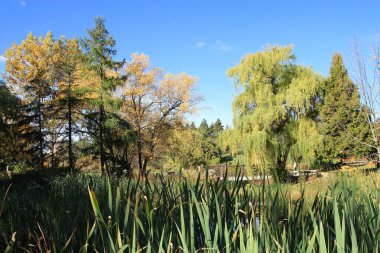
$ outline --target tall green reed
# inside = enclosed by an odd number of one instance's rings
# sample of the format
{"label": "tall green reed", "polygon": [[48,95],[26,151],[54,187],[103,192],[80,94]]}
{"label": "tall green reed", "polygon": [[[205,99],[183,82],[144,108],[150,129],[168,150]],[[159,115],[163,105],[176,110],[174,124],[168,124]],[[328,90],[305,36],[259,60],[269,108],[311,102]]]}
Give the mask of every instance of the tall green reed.
{"label": "tall green reed", "polygon": [[246,184],[242,181],[230,182],[226,180],[201,180],[200,175],[195,182],[189,182],[183,178],[176,180],[168,180],[163,177],[151,182],[128,179],[107,178],[80,174],[59,178],[51,183],[48,188],[32,187],[13,187],[5,199],[5,209],[0,217],[4,238],[1,248],[12,250],[23,247],[28,251],[77,252],[253,252],[378,252],[380,237],[380,191],[374,188],[371,192],[360,190],[355,179],[351,182],[346,176],[331,186],[327,192],[308,199],[301,190],[301,197],[295,201],[291,199],[285,187],[277,184],[257,186]]}

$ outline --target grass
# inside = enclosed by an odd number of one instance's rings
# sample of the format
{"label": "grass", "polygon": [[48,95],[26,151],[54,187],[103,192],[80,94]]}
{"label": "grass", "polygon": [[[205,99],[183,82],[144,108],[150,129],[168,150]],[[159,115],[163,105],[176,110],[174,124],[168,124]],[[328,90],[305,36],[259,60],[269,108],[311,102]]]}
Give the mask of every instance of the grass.
{"label": "grass", "polygon": [[288,196],[292,195],[300,197],[303,190],[303,197],[309,200],[313,200],[316,195],[325,195],[330,189],[328,188],[334,185],[339,189],[335,189],[340,191],[339,187],[343,186],[344,180],[347,180],[349,185],[353,185],[355,180],[359,191],[363,193],[371,193],[375,190],[380,188],[380,173],[360,173],[362,172],[351,173],[339,171],[335,171],[333,172],[325,173],[324,177],[315,178],[314,180],[304,181],[299,184],[293,184],[283,185],[283,189],[284,187],[288,193]]}
{"label": "grass", "polygon": [[[231,184],[224,181],[211,182],[200,179],[190,182],[184,179],[176,180],[160,178],[153,182],[145,182],[128,179],[106,178],[95,175],[71,174],[53,179],[45,184],[33,183],[13,184],[9,189],[5,186],[1,189],[0,222],[0,250],[10,252],[99,252],[354,252],[378,252],[380,239],[380,193],[377,183],[379,176],[375,174],[350,177],[346,174],[338,175],[328,180],[297,185],[264,185],[259,187],[236,182]],[[299,195],[296,199],[292,194],[297,188]]]}

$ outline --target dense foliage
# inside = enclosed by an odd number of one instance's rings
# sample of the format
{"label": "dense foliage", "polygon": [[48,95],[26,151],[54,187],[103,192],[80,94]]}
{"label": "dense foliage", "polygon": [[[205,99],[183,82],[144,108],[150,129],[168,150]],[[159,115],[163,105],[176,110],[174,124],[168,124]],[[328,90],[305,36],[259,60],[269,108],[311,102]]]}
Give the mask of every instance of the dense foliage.
{"label": "dense foliage", "polygon": [[[135,168],[146,175],[148,163],[155,164],[166,152],[166,141],[170,133],[179,125],[184,124],[186,115],[193,112],[200,97],[194,95],[195,78],[183,73],[176,75],[168,73],[163,74],[162,69],[151,66],[149,57],[143,54],[133,54],[130,61],[116,61],[115,41],[106,28],[104,19],[97,18],[93,29],[88,30],[88,36],[79,40],[62,37],[55,39],[50,31],[45,37],[36,38],[31,32],[19,45],[15,43],[5,52],[6,62],[5,85],[1,84],[1,96],[7,96],[7,100],[3,100],[1,108],[2,118],[2,128],[0,150],[8,149],[1,154],[7,157],[0,161],[0,167],[20,167],[20,163],[33,168],[52,167],[69,167],[71,170],[93,168],[97,163],[102,173],[129,173]],[[20,136],[21,133],[28,136],[26,148]],[[21,123],[16,130],[9,131],[17,123]],[[27,154],[21,158],[18,154],[23,152]]]}
{"label": "dense foliage", "polygon": [[319,92],[321,91],[323,78],[317,74],[312,69],[294,64],[295,57],[290,46],[284,47],[274,46],[244,57],[239,64],[228,71],[228,75],[234,80],[239,92],[233,103],[234,128],[225,133],[224,140],[236,152],[239,146],[243,149],[246,165],[250,166],[254,165],[261,169],[271,168],[279,178],[284,178],[286,165],[289,156],[292,155],[294,160],[304,160],[312,164],[316,158],[316,151],[321,147],[322,137],[318,132],[315,120]]}
{"label": "dense foliage", "polygon": [[[133,53],[129,59],[116,52],[116,41],[106,27],[104,18],[96,18],[94,27],[82,38],[54,37],[52,32],[38,37],[29,32],[23,41],[11,45],[1,57],[5,62],[5,70],[0,81],[0,252],[188,252],[360,252],[380,252],[380,195],[378,174],[367,174],[380,167],[380,47],[374,44],[372,62],[374,76],[360,52],[356,51],[356,79],[351,78],[340,54],[333,54],[329,76],[324,77],[309,67],[298,64],[292,46],[267,46],[263,50],[245,55],[227,74],[234,84],[236,93],[232,103],[233,127],[224,126],[219,118],[214,123],[203,119],[198,126],[187,117],[196,112],[202,97],[195,93],[197,78],[184,73],[172,74],[152,65],[150,57],[143,53]],[[338,171],[323,174],[311,169],[328,169],[340,166],[350,172]],[[305,184],[303,178],[315,180]],[[294,179],[300,184],[287,184]],[[352,177],[351,172],[363,170]]]}
{"label": "dense foliage", "polygon": [[173,132],[167,143],[168,147],[167,158],[168,156],[167,166],[178,168],[178,167],[185,168],[192,168],[203,165],[217,165],[231,160],[232,158],[230,152],[223,152],[221,148],[218,144],[218,138],[224,129],[224,127],[219,119],[209,125],[208,125],[207,120],[203,119],[197,128],[194,123],[178,127]]}
{"label": "dense foliage", "polygon": [[208,182],[204,181],[189,182],[184,179],[168,180],[161,178],[149,183],[123,179],[109,178],[79,174],[62,177],[47,183],[37,177],[38,183],[31,181],[12,185],[6,194],[7,187],[3,186],[1,190],[2,202],[0,212],[0,226],[2,233],[0,249],[9,252],[17,248],[35,252],[170,252],[195,252],[201,250],[223,252],[378,252],[380,218],[379,214],[380,196],[378,189],[359,187],[356,179],[341,178],[324,193],[308,198],[302,195],[292,199],[283,187],[276,185],[257,187],[237,181],[229,183],[225,181]]}
{"label": "dense foliage", "polygon": [[238,64],[228,70],[228,75],[234,82],[237,93],[233,101],[233,127],[225,130],[220,119],[208,126],[206,118],[197,126],[187,123],[188,115],[196,112],[201,97],[194,92],[197,79],[184,73],[175,74],[165,73],[162,69],[152,66],[149,55],[134,53],[130,59],[120,60],[115,47],[117,43],[106,27],[104,19],[96,18],[94,28],[87,30],[87,36],[81,39],[60,37],[56,39],[50,31],[44,36],[36,37],[31,33],[19,44],[15,43],[5,52],[6,68],[0,88],[0,127],[0,169],[21,170],[26,168],[65,167],[87,171],[100,170],[102,174],[132,174],[135,169],[145,176],[152,170],[191,168],[229,163],[234,165],[243,163],[253,173],[270,172],[278,179],[285,179],[287,172],[294,163],[302,164],[304,168],[326,168],[332,165],[340,165],[345,160],[363,158],[374,159],[370,155],[380,151],[378,132],[378,115],[374,101],[380,96],[374,96],[375,86],[369,86],[365,78],[366,70],[359,71],[361,96],[357,84],[350,79],[342,58],[339,54],[334,55],[329,77],[325,78],[311,68],[297,64],[292,46],[269,46],[258,52],[244,56]]}
{"label": "dense foliage", "polygon": [[363,156],[363,154],[370,154],[373,149],[365,144],[370,143],[370,129],[366,122],[365,117],[359,96],[358,88],[349,77],[346,67],[344,66],[342,56],[336,53],[333,57],[329,76],[325,83],[322,105],[320,109],[320,132],[324,137],[324,147],[321,153],[324,159],[333,163],[339,163],[342,159],[354,156]]}

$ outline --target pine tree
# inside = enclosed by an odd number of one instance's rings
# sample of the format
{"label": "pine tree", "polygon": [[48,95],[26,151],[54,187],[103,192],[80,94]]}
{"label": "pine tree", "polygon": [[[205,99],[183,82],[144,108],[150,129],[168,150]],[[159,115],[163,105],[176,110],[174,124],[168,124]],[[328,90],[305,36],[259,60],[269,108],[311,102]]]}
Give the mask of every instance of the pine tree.
{"label": "pine tree", "polygon": [[206,119],[203,119],[200,124],[198,128],[198,130],[204,137],[208,137],[209,135],[209,133],[210,129]]}
{"label": "pine tree", "polygon": [[215,124],[213,123],[212,122],[209,126],[206,119],[203,119],[200,124],[198,128],[198,132],[201,134],[202,138],[201,147],[203,159],[205,163],[209,163],[213,158],[216,158],[220,156],[221,151],[219,147],[217,147],[216,141],[216,137],[217,133],[215,131]]}
{"label": "pine tree", "polygon": [[193,130],[196,130],[196,126],[193,120],[190,124],[189,128]]}
{"label": "pine tree", "polygon": [[[113,60],[113,58],[116,54],[115,45],[116,43],[114,39],[109,33],[105,26],[105,20],[101,17],[95,19],[95,28],[87,30],[89,37],[82,39],[82,45],[84,50],[87,63],[90,72],[95,80],[95,84],[92,91],[91,101],[95,108],[95,112],[89,114],[90,121],[90,128],[94,129],[98,136],[93,136],[96,142],[99,147],[101,172],[104,173],[105,169],[106,159],[105,149],[104,145],[105,141],[105,122],[107,117],[106,112],[106,106],[110,104],[112,99],[112,93],[119,81],[118,75],[114,70],[121,67],[122,63]],[[91,87],[93,84],[89,84]]]}
{"label": "pine tree", "polygon": [[218,118],[215,122],[213,126],[213,131],[216,133],[218,133],[224,130],[224,128],[222,124],[220,119]]}
{"label": "pine tree", "polygon": [[324,147],[322,156],[326,162],[333,163],[338,163],[343,159],[352,156],[362,157],[369,154],[371,150],[367,145],[363,145],[363,143],[369,143],[370,130],[366,122],[363,114],[358,91],[358,87],[352,81],[349,76],[341,55],[337,53],[333,55],[329,76],[325,83],[323,103],[320,112],[320,120],[321,118],[320,130],[324,138]]}

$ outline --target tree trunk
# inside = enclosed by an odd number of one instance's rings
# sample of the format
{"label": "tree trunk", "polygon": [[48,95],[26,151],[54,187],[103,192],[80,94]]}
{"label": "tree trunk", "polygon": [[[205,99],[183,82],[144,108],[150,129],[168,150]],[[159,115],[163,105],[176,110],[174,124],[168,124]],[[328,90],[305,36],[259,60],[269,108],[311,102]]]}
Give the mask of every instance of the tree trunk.
{"label": "tree trunk", "polygon": [[278,181],[282,182],[285,181],[286,177],[286,161],[287,160],[279,158],[281,159],[278,159],[277,164],[277,175]]}
{"label": "tree trunk", "polygon": [[111,170],[111,174],[112,173],[116,171],[118,173],[119,173],[118,169],[119,169],[116,163],[116,159],[114,151],[112,144],[109,147],[111,159],[112,164],[113,168],[111,168],[110,172]]}
{"label": "tree trunk", "polygon": [[69,86],[68,109],[68,133],[69,145],[68,149],[69,163],[69,167],[71,172],[73,172],[74,168],[74,162],[72,146],[72,110],[71,85],[71,75],[69,75]]}
{"label": "tree trunk", "polygon": [[101,171],[102,175],[104,174],[105,162],[104,149],[103,138],[104,133],[103,132],[103,124],[104,118],[103,120],[104,114],[104,109],[103,105],[100,105],[99,112],[100,112],[99,121],[99,136],[100,154]]}
{"label": "tree trunk", "polygon": [[143,175],[148,182],[149,178],[148,180],[147,166],[149,159],[148,157],[145,157],[143,165]]}
{"label": "tree trunk", "polygon": [[[104,149],[104,120],[105,122],[104,116],[105,116],[103,96],[103,91],[101,91],[100,96],[100,103],[99,114],[100,112],[99,119],[99,138],[100,144],[99,142],[100,148],[100,154],[101,172],[103,176],[106,168],[108,176],[109,174],[108,166],[105,167],[106,159]],[[104,76],[102,67],[101,65],[100,72],[101,86],[103,86],[103,84]]]}
{"label": "tree trunk", "polygon": [[43,142],[43,138],[42,121],[42,111],[41,98],[39,98],[38,101],[38,109],[37,107],[38,112],[38,116],[39,140],[39,164],[42,169],[44,166]]}
{"label": "tree trunk", "polygon": [[143,165],[143,170],[146,175],[146,170],[148,162],[148,158],[146,157],[145,157]]}
{"label": "tree trunk", "polygon": [[55,156],[55,146],[56,142],[55,141],[55,137],[52,137],[53,140],[51,142],[51,168],[52,168],[56,167]]}
{"label": "tree trunk", "polygon": [[[290,149],[290,145],[287,145],[282,156],[280,154],[278,158],[277,161],[277,168],[275,168],[275,179],[276,179],[281,182],[283,182],[286,180],[287,174],[286,168],[286,164]],[[280,153],[281,154],[281,150],[280,149]]]}
{"label": "tree trunk", "polygon": [[141,140],[139,140],[138,143],[138,164],[140,173],[141,173],[145,172],[143,170],[143,162],[142,151],[142,147]]}

